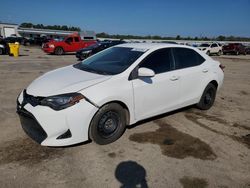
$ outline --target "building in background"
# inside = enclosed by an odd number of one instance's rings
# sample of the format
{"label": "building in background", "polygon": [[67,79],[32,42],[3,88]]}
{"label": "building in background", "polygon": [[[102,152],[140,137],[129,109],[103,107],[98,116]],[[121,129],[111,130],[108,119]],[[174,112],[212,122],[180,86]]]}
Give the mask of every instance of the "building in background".
{"label": "building in background", "polygon": [[[55,30],[45,29],[27,28],[23,28],[18,26],[17,24],[3,23],[0,22],[0,35],[4,38],[11,36],[21,36],[29,39],[33,39],[38,37],[42,37],[53,38],[53,39],[58,38],[62,38],[70,34],[75,33],[77,32],[75,31],[71,31]],[[94,31],[82,31],[78,33],[80,34],[80,35],[83,40],[96,40],[96,35]]]}
{"label": "building in background", "polygon": [[5,23],[1,23],[0,21],[0,35],[4,38],[14,35],[18,36],[18,32],[17,29],[18,31],[18,26],[17,24]]}

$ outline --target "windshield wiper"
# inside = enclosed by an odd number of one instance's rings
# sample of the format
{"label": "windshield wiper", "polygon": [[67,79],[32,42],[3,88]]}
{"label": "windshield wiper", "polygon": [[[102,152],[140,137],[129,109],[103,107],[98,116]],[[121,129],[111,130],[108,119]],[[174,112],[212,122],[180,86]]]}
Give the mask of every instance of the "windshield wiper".
{"label": "windshield wiper", "polygon": [[111,74],[105,71],[97,70],[92,68],[85,65],[86,66],[80,65],[76,65],[78,64],[74,65],[74,67],[79,69],[85,71],[98,74],[107,75],[111,75]]}

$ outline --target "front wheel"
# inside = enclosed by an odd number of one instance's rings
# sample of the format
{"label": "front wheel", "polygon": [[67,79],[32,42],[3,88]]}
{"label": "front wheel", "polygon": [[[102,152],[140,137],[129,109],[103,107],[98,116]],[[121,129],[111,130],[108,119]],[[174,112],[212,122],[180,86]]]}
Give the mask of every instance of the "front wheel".
{"label": "front wheel", "polygon": [[210,83],[209,83],[205,89],[199,102],[197,105],[198,108],[202,110],[207,110],[211,108],[214,103],[216,95],[217,88],[216,88],[214,84]]}
{"label": "front wheel", "polygon": [[118,104],[114,103],[111,103],[104,106],[98,111],[94,117],[91,122],[89,131],[89,135],[92,140],[98,144],[103,145],[105,145],[113,142],[120,138],[124,131],[126,126],[126,115],[124,108]]}
{"label": "front wheel", "polygon": [[61,55],[65,52],[64,51],[62,47],[56,47],[54,52],[56,56],[57,55]]}

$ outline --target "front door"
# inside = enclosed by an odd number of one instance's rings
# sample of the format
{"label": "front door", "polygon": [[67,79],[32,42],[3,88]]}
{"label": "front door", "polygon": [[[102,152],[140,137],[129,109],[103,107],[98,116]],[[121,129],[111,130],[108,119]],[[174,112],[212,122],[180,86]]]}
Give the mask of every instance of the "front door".
{"label": "front door", "polygon": [[151,69],[155,72],[155,77],[139,77],[133,80],[132,81],[134,92],[134,100],[135,116],[137,120],[139,120],[154,116],[174,109],[178,108],[179,100],[179,77],[173,69],[173,60],[171,50],[170,48],[164,48],[166,49],[161,49],[154,52],[149,55],[140,63],[138,68],[143,67]]}

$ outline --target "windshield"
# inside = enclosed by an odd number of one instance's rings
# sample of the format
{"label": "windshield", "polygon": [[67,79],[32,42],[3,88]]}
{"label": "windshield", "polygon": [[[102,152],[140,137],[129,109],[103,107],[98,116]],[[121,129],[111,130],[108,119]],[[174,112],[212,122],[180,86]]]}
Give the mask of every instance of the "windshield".
{"label": "windshield", "polygon": [[207,44],[203,43],[205,44],[201,44],[200,47],[209,47],[211,45]]}
{"label": "windshield", "polygon": [[92,56],[77,64],[74,67],[84,71],[93,72],[98,74],[111,75],[119,74],[125,70],[139,58],[145,51],[145,50],[129,48],[119,47],[114,47],[98,53],[96,55]]}

